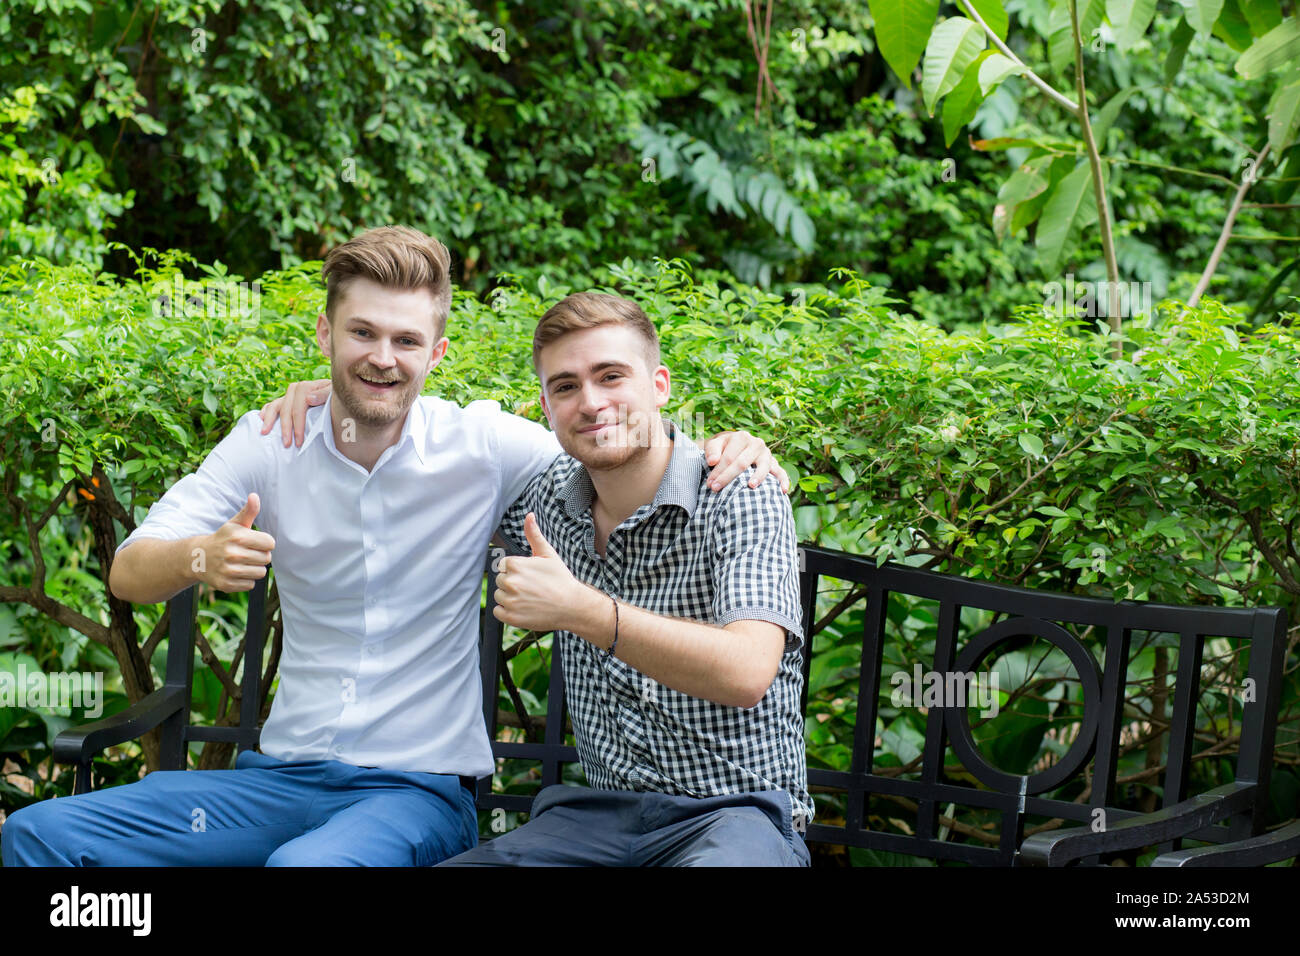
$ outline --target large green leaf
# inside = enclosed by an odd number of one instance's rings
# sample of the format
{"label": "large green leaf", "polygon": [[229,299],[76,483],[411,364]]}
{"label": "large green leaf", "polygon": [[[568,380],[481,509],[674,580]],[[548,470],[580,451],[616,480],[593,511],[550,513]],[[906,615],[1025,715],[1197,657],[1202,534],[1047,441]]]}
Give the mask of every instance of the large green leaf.
{"label": "large green leaf", "polygon": [[987,96],[1008,77],[1014,75],[1022,75],[1027,72],[1027,68],[1000,53],[990,51],[990,55],[979,64],[979,85],[982,96]]}
{"label": "large green leaf", "polygon": [[1267,112],[1269,135],[1269,143],[1275,158],[1280,159],[1284,152],[1295,140],[1297,129],[1300,125],[1300,78],[1294,82],[1276,90],[1270,102]]}
{"label": "large green leaf", "polygon": [[1084,160],[1056,186],[1045,205],[1038,225],[1036,245],[1040,251],[1045,271],[1050,274],[1057,270],[1071,232],[1082,223],[1086,215],[1086,203],[1092,200],[1089,188],[1092,180],[1089,164]]}
{"label": "large green leaf", "polygon": [[1300,58],[1300,20],[1292,18],[1282,22],[1259,39],[1236,61],[1235,70],[1246,79],[1255,79]]}
{"label": "large green leaf", "polygon": [[932,117],[937,100],[955,88],[986,44],[984,31],[975,23],[963,17],[952,17],[942,22],[934,31],[926,48],[923,61],[922,92],[927,111]]}
{"label": "large green leaf", "polygon": [[1277,0],[1238,0],[1243,15],[1250,27],[1252,34],[1257,37],[1261,37],[1280,24],[1282,19],[1280,6]]}
{"label": "large green leaf", "polygon": [[1114,30],[1116,44],[1122,52],[1127,52],[1142,38],[1150,24],[1155,11],[1155,0],[1106,0],[1106,14]]}
{"label": "large green leaf", "polygon": [[1071,21],[1067,2],[1060,2],[1052,6],[1049,22],[1048,45],[1049,61],[1052,71],[1059,76],[1063,76],[1067,67],[1073,62],[1073,38]]}
{"label": "large green leaf", "polygon": [[1117,118],[1120,110],[1128,98],[1138,91],[1139,87],[1127,87],[1114,95],[1095,115],[1091,121],[1095,140],[1099,148],[1104,151],[1106,134]]}
{"label": "large green leaf", "polygon": [[1213,34],[1219,37],[1237,52],[1242,52],[1249,47],[1253,38],[1249,24],[1241,10],[1237,0],[1225,0],[1222,12],[1214,26]]}
{"label": "large green leaf", "polygon": [[1278,289],[1289,274],[1300,266],[1300,258],[1295,258],[1281,267],[1269,282],[1261,294],[1259,300],[1251,313],[1250,317],[1253,321],[1264,309],[1270,305]]}
{"label": "large green leaf", "polygon": [[969,0],[972,6],[987,26],[1002,40],[1006,39],[1009,22],[1009,18],[1002,0]]}
{"label": "large green leaf", "polygon": [[1179,5],[1183,7],[1187,21],[1197,34],[1203,36],[1208,36],[1217,20],[1222,9],[1224,0],[1178,0]]}
{"label": "large green leaf", "polygon": [[1181,69],[1183,61],[1191,42],[1195,35],[1195,30],[1184,20],[1180,20],[1171,38],[1163,69],[1163,73],[1166,84],[1172,84],[1175,78]]}
{"label": "large green leaf", "polygon": [[961,81],[945,98],[942,111],[942,122],[945,144],[950,146],[956,137],[959,130],[971,121],[985,97],[979,81],[982,67],[994,53],[990,50],[984,50],[969,66]]}
{"label": "large green leaf", "polygon": [[801,207],[796,206],[792,212],[789,224],[791,238],[799,249],[808,255],[813,251],[816,234],[816,229],[809,215]]}
{"label": "large green leaf", "polygon": [[939,0],[868,0],[868,7],[875,24],[876,41],[883,57],[906,86],[910,88],[911,75],[925,49],[938,14]]}
{"label": "large green leaf", "polygon": [[1300,149],[1288,149],[1286,163],[1279,175],[1273,182],[1258,184],[1256,188],[1261,188],[1266,192],[1265,201],[1277,203],[1287,203],[1300,200]]}
{"label": "large green leaf", "polygon": [[[1053,160],[1053,156],[1047,155],[1034,158],[1021,165],[1003,185],[998,194],[993,219],[995,233],[1000,241],[1009,233],[1014,234],[1029,223],[1022,221],[1021,210],[1046,191],[1050,183],[1048,170]],[[1033,222],[1032,215],[1028,221]]]}
{"label": "large green leaf", "polygon": [[[973,730],[973,735],[979,749],[995,767],[1007,773],[1018,774],[1030,773],[1039,756],[1045,734],[1049,726],[1049,702],[1039,697],[1028,696],[1016,700],[1015,710],[1005,711]],[[968,707],[966,717],[968,721],[978,717],[978,711]]]}

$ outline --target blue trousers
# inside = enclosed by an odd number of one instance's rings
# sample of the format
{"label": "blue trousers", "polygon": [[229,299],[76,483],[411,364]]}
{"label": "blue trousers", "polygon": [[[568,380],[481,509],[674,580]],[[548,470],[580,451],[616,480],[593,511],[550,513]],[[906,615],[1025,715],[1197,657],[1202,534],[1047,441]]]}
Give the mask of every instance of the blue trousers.
{"label": "blue trousers", "polygon": [[238,757],[235,770],[156,772],[135,783],[30,805],[9,816],[0,831],[5,866],[330,866],[335,865],[428,866],[477,845],[477,819],[474,796],[456,776],[358,767],[332,760],[287,762],[248,750]]}
{"label": "blue trousers", "polygon": [[447,861],[444,866],[480,865],[485,866],[809,866],[810,858],[802,837],[793,831],[791,801],[786,791],[767,791],[698,798],[637,791],[602,790],[557,784],[544,789],[535,797],[529,822]]}

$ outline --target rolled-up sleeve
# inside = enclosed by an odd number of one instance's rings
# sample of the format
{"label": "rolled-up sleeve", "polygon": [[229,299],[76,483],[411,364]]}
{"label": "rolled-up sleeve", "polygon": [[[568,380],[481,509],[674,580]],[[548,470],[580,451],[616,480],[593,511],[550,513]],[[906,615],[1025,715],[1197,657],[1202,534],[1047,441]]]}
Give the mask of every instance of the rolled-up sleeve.
{"label": "rolled-up sleeve", "polygon": [[272,450],[266,439],[279,437],[277,433],[261,436],[261,420],[257,411],[251,411],[242,417],[222,441],[209,453],[196,472],[185,476],[169,488],[161,498],[151,506],[143,522],[117,546],[117,553],[139,539],[177,540],[215,531],[243,507],[249,493],[257,492],[262,506],[254,525],[273,534],[271,527],[273,515],[270,458]]}
{"label": "rolled-up sleeve", "polygon": [[720,504],[712,532],[715,625],[722,626],[738,620],[763,620],[786,629],[786,651],[801,646],[802,636],[797,540],[791,505],[775,479],[769,476],[756,490],[747,487],[748,472],[722,492],[728,499]]}
{"label": "rolled-up sleeve", "polygon": [[530,510],[539,512],[545,472],[563,450],[551,431],[527,419],[498,410],[495,403],[477,402],[473,406],[491,406],[494,413],[490,419],[496,444],[496,458],[500,472],[501,503],[503,511],[498,531],[514,553],[530,554],[523,528],[526,515]]}

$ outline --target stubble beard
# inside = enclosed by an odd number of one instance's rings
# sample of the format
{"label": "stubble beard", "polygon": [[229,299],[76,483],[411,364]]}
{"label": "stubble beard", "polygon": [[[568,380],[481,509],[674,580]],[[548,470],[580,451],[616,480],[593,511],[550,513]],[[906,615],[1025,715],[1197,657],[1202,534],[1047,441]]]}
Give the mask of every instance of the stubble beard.
{"label": "stubble beard", "polygon": [[[358,373],[331,366],[332,391],[343,406],[347,416],[352,418],[359,426],[369,428],[382,428],[389,425],[406,413],[418,394],[419,383],[412,379],[397,385],[391,390],[392,394],[378,394],[369,392],[356,378]],[[377,380],[383,376],[373,375]]]}
{"label": "stubble beard", "polygon": [[619,421],[614,427],[613,434],[603,433],[594,438],[571,432],[566,440],[560,442],[569,455],[584,465],[589,471],[610,472],[635,466],[649,456],[653,443],[654,435],[650,428],[650,415],[646,413],[634,413]]}

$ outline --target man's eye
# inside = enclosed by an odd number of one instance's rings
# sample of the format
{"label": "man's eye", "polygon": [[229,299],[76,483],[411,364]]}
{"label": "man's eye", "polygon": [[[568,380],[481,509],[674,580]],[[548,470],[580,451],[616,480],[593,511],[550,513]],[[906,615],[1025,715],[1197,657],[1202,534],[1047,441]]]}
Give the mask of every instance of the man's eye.
{"label": "man's eye", "polygon": [[[418,345],[417,341],[408,337],[405,337],[401,340],[405,343],[413,346]],[[355,329],[353,334],[362,335],[370,335],[369,331],[365,329]]]}

